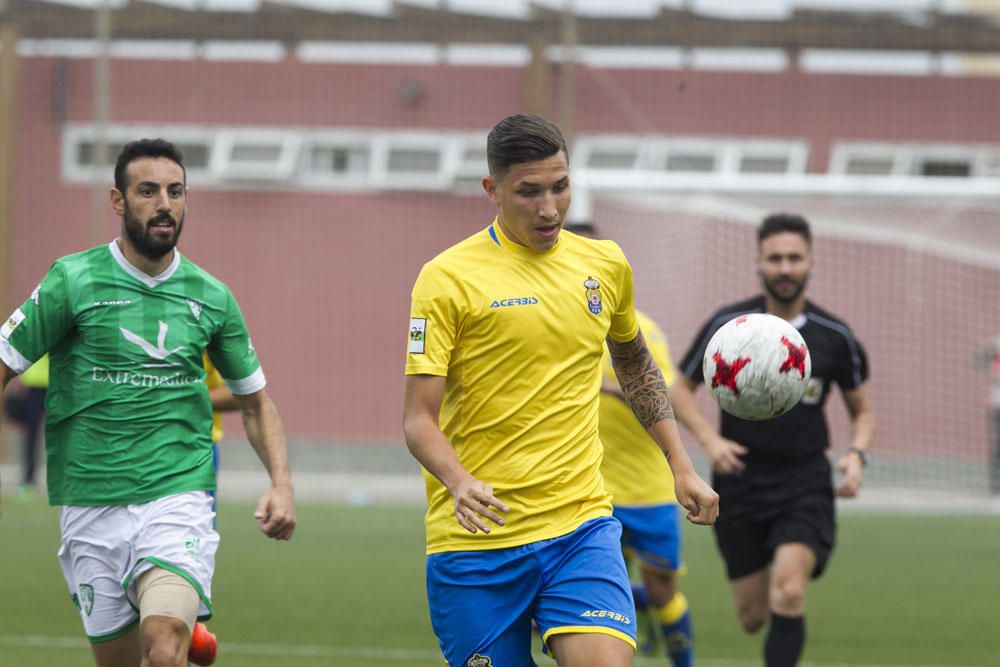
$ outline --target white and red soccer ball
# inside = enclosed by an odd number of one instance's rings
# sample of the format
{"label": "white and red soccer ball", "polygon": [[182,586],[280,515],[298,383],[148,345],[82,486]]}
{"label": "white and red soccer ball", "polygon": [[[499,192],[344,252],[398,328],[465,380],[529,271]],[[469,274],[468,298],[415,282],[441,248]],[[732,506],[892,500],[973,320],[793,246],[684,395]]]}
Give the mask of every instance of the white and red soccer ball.
{"label": "white and red soccer ball", "polygon": [[811,361],[807,346],[798,331],[785,320],[769,314],[753,313],[736,317],[722,326],[710,339],[703,360],[703,371],[705,384],[722,409],[739,418],[750,420],[766,420],[785,414],[801,400],[811,376]]}

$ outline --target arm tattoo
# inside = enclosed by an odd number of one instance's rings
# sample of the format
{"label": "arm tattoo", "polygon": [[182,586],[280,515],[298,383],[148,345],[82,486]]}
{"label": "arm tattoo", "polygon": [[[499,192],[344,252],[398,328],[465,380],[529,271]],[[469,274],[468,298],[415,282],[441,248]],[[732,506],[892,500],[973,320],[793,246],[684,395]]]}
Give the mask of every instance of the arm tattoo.
{"label": "arm tattoo", "polygon": [[646,345],[641,330],[631,342],[619,343],[609,337],[607,341],[613,365],[627,403],[644,428],[648,428],[661,419],[674,419],[674,414],[662,373],[656,364]]}

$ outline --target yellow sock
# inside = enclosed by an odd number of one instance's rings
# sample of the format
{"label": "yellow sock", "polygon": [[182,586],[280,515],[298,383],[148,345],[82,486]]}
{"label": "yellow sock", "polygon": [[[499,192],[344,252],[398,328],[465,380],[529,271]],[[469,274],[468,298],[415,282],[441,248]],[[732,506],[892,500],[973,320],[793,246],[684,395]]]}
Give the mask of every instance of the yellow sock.
{"label": "yellow sock", "polygon": [[663,607],[650,607],[655,617],[661,625],[672,625],[682,618],[689,608],[688,602],[685,596],[681,592],[677,592],[667,606]]}

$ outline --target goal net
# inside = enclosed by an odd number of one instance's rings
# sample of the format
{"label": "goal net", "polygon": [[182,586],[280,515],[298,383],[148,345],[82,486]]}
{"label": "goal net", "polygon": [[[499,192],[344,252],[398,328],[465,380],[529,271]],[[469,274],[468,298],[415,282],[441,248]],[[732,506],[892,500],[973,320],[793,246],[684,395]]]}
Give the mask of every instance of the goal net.
{"label": "goal net", "polygon": [[[847,321],[868,351],[871,375],[866,388],[879,423],[872,465],[866,473],[866,487],[906,495],[939,491],[981,499],[997,491],[989,470],[996,465],[989,404],[989,375],[976,364],[976,350],[1000,331],[1000,229],[996,224],[998,205],[969,201],[803,195],[634,194],[594,197],[592,217],[601,235],[618,241],[630,258],[635,272],[637,305],[664,326],[675,360],[682,355],[706,317],[719,306],[760,292],[755,270],[755,227],[768,212],[786,211],[804,214],[813,225],[815,266],[809,285],[808,297]],[[846,449],[851,424],[836,392],[827,406],[833,455]],[[717,415],[715,404],[701,390],[698,401],[709,414]]]}

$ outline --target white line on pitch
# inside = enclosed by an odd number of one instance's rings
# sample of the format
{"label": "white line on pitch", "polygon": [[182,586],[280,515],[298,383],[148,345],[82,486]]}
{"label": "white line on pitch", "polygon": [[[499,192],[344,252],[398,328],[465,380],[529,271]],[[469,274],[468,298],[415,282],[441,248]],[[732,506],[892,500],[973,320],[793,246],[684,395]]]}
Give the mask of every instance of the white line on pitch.
{"label": "white line on pitch", "polygon": [[[219,642],[219,654],[288,656],[326,658],[342,658],[401,661],[414,660],[441,661],[441,654],[437,651],[419,649],[386,647],[380,648],[298,644],[256,644]],[[60,649],[77,649],[89,647],[89,642],[82,638],[34,635],[0,635],[0,646],[9,646]],[[972,665],[945,665],[892,663],[821,662],[807,661],[801,663],[801,667],[977,667]],[[755,667],[760,665],[760,660],[714,658],[709,659],[699,658],[699,664],[703,667]],[[660,664],[663,660],[637,658],[637,664]]]}

